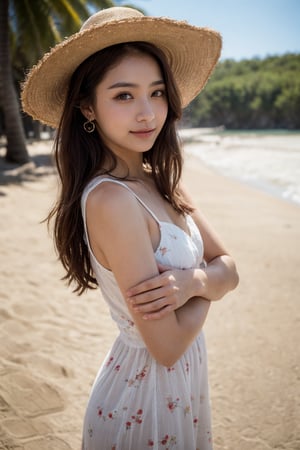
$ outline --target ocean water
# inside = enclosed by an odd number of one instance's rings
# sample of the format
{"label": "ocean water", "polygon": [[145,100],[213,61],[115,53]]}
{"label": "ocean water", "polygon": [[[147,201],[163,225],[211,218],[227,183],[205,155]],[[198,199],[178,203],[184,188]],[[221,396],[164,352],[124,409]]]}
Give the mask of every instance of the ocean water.
{"label": "ocean water", "polygon": [[180,134],[184,143],[185,152],[189,153],[201,159],[204,163],[227,176],[235,178],[275,195],[300,205],[300,132],[278,131],[271,132],[264,131],[235,132],[207,129],[181,129]]}

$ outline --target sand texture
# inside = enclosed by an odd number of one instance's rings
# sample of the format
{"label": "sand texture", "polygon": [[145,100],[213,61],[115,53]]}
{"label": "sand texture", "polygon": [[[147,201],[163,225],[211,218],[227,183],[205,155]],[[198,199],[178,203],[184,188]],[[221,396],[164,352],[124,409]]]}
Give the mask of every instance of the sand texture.
{"label": "sand texture", "polygon": [[[300,449],[299,359],[300,236],[300,207],[215,173],[190,155],[186,162],[184,178],[189,190],[236,260],[241,278],[239,288],[212,306],[205,328],[208,351],[215,450],[231,450]],[[21,173],[2,163],[0,170],[0,299],[0,449],[27,450],[80,450],[82,421],[90,388],[97,371],[117,332],[100,294],[93,291],[81,297],[75,296],[60,279],[63,273],[54,253],[52,242],[45,224],[40,223],[53,203],[56,193],[56,177],[49,160],[49,142],[30,145],[30,151],[37,165],[35,169],[29,166]]]}

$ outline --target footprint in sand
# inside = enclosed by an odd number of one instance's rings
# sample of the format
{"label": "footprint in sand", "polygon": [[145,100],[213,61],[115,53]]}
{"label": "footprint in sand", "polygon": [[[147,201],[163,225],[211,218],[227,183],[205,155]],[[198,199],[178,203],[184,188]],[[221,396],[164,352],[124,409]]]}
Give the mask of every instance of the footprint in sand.
{"label": "footprint in sand", "polygon": [[2,438],[0,435],[0,449],[3,450],[72,450],[70,446],[64,441],[60,439],[53,436],[47,436],[43,438],[39,439],[40,438],[30,440],[20,444],[16,444],[14,441],[9,438]]}
{"label": "footprint in sand", "polygon": [[43,421],[43,417],[62,411],[64,408],[64,402],[62,396],[55,387],[39,379],[32,374],[28,375],[28,371],[21,370],[17,372],[13,371],[8,371],[0,373],[0,449],[23,450],[71,450],[71,447],[63,440],[51,435],[52,430],[48,424]]}
{"label": "footprint in sand", "polygon": [[64,409],[64,403],[62,398],[58,391],[52,386],[43,381],[41,381],[32,375],[29,378],[23,370],[19,372],[9,373],[9,372],[1,375],[0,394],[7,404],[12,406],[13,409],[17,411],[20,416],[25,417],[33,417],[56,412]]}

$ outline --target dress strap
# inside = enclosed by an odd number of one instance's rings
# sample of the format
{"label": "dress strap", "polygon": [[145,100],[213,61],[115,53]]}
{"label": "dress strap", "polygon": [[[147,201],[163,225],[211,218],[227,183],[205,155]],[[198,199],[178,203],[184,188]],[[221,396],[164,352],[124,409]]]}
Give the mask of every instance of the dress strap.
{"label": "dress strap", "polygon": [[86,187],[83,194],[82,203],[83,208],[85,211],[85,205],[88,194],[92,191],[95,187],[104,182],[111,182],[122,186],[132,193],[134,196],[139,202],[149,213],[158,224],[160,223],[159,219],[157,217],[154,213],[144,202],[132,189],[127,186],[127,184],[121,181],[109,178],[107,177],[99,176],[95,178],[94,178]]}
{"label": "dress strap", "polygon": [[156,216],[146,204],[141,200],[137,194],[124,183],[118,180],[113,179],[106,177],[101,176],[97,176],[88,183],[85,188],[82,194],[81,201],[81,208],[84,226],[84,234],[83,238],[89,250],[91,256],[95,263],[99,267],[103,267],[98,261],[92,250],[89,240],[86,218],[86,203],[89,193],[94,189],[100,184],[104,182],[111,182],[122,186],[131,192],[134,196],[139,202],[149,213],[158,224],[160,224],[160,222]]}

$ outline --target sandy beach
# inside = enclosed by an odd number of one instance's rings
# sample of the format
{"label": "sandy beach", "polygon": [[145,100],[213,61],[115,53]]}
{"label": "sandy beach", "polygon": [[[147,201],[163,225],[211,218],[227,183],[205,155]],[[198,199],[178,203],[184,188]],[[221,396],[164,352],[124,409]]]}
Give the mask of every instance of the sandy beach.
{"label": "sandy beach", "polygon": [[[300,207],[215,172],[188,153],[184,175],[185,183],[198,204],[236,259],[240,275],[240,284],[237,290],[212,305],[205,327],[208,352],[214,441],[214,450],[231,450],[300,449],[300,400],[299,390],[300,368],[299,332],[300,320],[299,306],[300,288]],[[56,176],[49,160],[50,142],[29,145],[30,153],[38,166],[18,174],[12,166],[0,166],[0,299],[0,450],[80,450],[82,420],[91,385],[98,369],[118,332],[98,291],[92,291],[78,298],[60,279],[63,273],[54,253],[52,242],[45,224],[41,224],[54,201],[56,193]]]}

